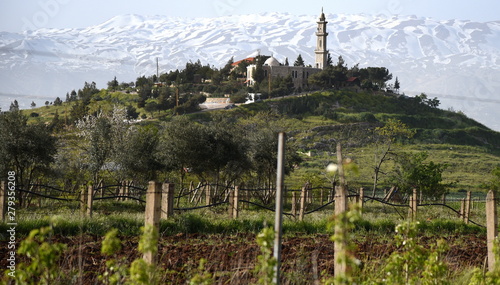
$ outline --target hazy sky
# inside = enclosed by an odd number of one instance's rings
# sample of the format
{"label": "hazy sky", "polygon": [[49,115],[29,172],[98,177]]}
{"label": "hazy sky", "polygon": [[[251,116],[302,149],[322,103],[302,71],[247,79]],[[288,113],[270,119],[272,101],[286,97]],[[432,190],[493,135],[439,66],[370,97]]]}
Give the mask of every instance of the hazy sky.
{"label": "hazy sky", "polygon": [[490,21],[499,20],[500,0],[360,0],[356,1],[320,0],[296,1],[285,0],[281,1],[269,1],[255,0],[251,1],[235,0],[186,0],[182,1],[154,0],[126,1],[118,0],[1,0],[0,7],[0,31],[19,32],[30,29],[47,27],[54,28],[80,28],[101,23],[117,15],[126,14],[155,15],[162,15],[186,17],[214,17],[226,15],[248,14],[266,12],[284,12],[300,15],[304,14],[313,15],[318,14],[323,6],[326,13],[368,14],[405,15],[415,15],[423,17],[430,17],[441,20],[454,19],[481,21]]}

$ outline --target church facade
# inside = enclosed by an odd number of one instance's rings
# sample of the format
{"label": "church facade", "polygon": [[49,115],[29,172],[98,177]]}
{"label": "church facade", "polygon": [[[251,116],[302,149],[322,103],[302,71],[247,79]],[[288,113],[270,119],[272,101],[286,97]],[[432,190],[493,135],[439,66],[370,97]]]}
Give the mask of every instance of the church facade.
{"label": "church facade", "polygon": [[[327,64],[328,53],[327,46],[327,38],[328,34],[326,31],[327,27],[327,23],[325,15],[322,10],[319,21],[317,23],[318,25],[316,34],[317,38],[317,42],[315,52],[315,63],[314,67],[290,66],[282,65],[277,59],[272,56],[265,61],[262,67],[266,77],[271,79],[279,77],[285,77],[290,75],[294,84],[295,89],[307,87],[308,83],[308,79],[311,75],[322,71]],[[247,67],[247,83],[251,86],[255,83],[253,76],[256,66],[257,65],[253,64]]]}

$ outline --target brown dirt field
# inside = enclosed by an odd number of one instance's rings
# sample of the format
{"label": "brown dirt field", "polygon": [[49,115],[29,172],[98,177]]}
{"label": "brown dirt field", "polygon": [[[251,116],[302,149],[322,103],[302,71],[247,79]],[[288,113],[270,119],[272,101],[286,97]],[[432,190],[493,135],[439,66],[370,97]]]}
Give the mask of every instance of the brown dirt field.
{"label": "brown dirt field", "polygon": [[[254,265],[259,251],[254,234],[244,233],[233,235],[180,234],[161,238],[159,248],[159,262],[161,270],[162,284],[184,284],[196,271],[201,258],[208,259],[205,269],[215,274],[215,284],[249,284],[256,281],[253,272]],[[327,235],[306,236],[298,234],[292,237],[283,238],[282,267],[283,284],[312,284],[318,275],[324,276],[333,274],[333,244]],[[85,236],[65,237],[57,236],[52,239],[53,242],[65,243],[69,246],[60,259],[60,267],[66,274],[74,274],[78,280],[78,269],[82,267],[83,277],[83,284],[99,284],[97,276],[105,271],[106,258],[100,252],[101,244],[103,237],[83,235]],[[444,237],[450,247],[445,258],[451,271],[457,271],[470,266],[482,266],[486,255],[486,243],[483,237],[479,237],[475,235],[458,235]],[[375,240],[366,237],[356,237],[357,249],[354,255],[367,264],[376,263],[368,268],[378,268],[381,260],[389,256],[396,249],[392,242]],[[118,254],[118,259],[123,258],[128,265],[140,256],[137,252],[138,237],[130,238],[122,238],[122,249]],[[436,238],[428,237],[420,237],[420,244],[429,245],[436,242]],[[8,250],[4,242],[0,249],[0,256],[7,256]],[[6,269],[7,265],[6,258],[1,258],[0,267]],[[27,261],[26,257],[18,257],[18,262]]]}

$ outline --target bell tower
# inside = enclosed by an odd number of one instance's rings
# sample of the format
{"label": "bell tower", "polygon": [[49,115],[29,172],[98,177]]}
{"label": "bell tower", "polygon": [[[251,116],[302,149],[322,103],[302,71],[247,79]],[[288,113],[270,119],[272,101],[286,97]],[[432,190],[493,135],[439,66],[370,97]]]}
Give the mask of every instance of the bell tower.
{"label": "bell tower", "polygon": [[327,28],[327,23],[325,15],[322,7],[322,13],[321,13],[319,21],[317,22],[318,26],[316,34],[317,36],[317,46],[315,52],[316,56],[315,65],[316,68],[324,69],[327,64],[328,51],[327,48],[327,35],[328,37]]}

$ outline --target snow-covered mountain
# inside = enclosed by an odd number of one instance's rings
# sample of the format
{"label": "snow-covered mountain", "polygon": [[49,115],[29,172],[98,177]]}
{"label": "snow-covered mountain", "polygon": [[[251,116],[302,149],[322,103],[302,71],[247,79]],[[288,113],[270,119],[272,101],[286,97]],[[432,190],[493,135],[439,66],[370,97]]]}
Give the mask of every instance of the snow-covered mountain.
{"label": "snow-covered mountain", "polygon": [[[160,72],[184,67],[186,62],[200,60],[204,64],[223,66],[232,56],[236,60],[259,53],[268,55],[272,54],[279,60],[284,61],[287,56],[292,63],[300,53],[308,65],[313,63],[318,15],[305,15],[299,16],[282,13],[266,13],[252,15],[189,19],[158,16],[125,15],[115,17],[104,23],[83,29],[41,29],[20,34],[0,32],[0,102],[2,109],[6,109],[12,100],[17,99],[21,106],[28,107],[32,100],[36,102],[52,101],[58,96],[64,99],[66,92],[82,87],[85,81],[95,81],[102,89],[115,75],[119,81],[133,81],[140,75],[156,74],[156,58],[160,59]],[[412,16],[401,16],[389,18],[382,16],[326,14],[328,23],[328,47],[334,58],[341,54],[349,66],[359,63],[361,67],[372,66],[385,66],[401,81],[401,90],[408,95],[424,92],[441,100],[445,108],[453,107],[482,122],[493,129],[500,130],[500,115],[497,111],[500,106],[500,21],[480,23],[463,20],[440,21]]]}

